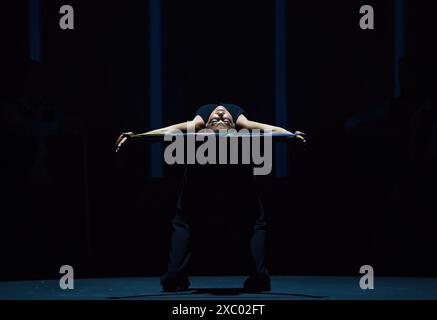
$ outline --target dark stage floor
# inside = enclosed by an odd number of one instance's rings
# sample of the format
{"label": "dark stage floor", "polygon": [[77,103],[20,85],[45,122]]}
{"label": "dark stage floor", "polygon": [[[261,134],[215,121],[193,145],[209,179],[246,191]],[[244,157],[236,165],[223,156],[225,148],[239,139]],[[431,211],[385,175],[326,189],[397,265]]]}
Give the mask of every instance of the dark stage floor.
{"label": "dark stage floor", "polygon": [[276,276],[272,277],[272,291],[268,293],[254,294],[241,293],[241,288],[245,277],[235,277],[224,276],[220,277],[191,277],[192,289],[186,292],[172,293],[162,293],[158,278],[121,278],[99,279],[85,279],[75,280],[75,290],[64,291],[59,288],[59,284],[57,280],[38,281],[0,282],[0,299],[50,300],[77,299],[83,300],[94,299],[158,300],[162,299],[169,300],[247,300],[261,299],[266,300],[367,300],[371,299],[384,300],[432,300],[437,299],[437,278],[375,278],[375,290],[361,290],[359,286],[359,277],[304,277]]}

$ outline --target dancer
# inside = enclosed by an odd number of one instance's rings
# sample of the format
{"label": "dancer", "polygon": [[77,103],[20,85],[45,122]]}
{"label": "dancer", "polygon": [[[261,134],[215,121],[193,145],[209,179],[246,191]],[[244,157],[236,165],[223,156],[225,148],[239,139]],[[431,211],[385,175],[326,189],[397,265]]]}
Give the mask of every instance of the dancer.
{"label": "dancer", "polygon": [[[186,167],[176,213],[172,221],[172,233],[167,272],[161,278],[161,284],[165,292],[183,291],[189,288],[190,284],[187,267],[191,254],[192,239],[197,230],[211,227],[209,222],[213,220],[222,226],[229,226],[247,234],[250,239],[250,252],[254,262],[252,274],[244,283],[244,289],[248,292],[271,291],[270,278],[266,265],[266,238],[267,226],[262,203],[256,185],[256,180],[251,171],[242,166],[203,166],[197,165]],[[221,130],[242,129],[267,131],[276,134],[291,134],[299,143],[306,143],[305,134],[298,131],[293,134],[285,129],[249,120],[242,108],[236,105],[220,103],[206,105],[198,109],[193,120],[137,135],[131,132],[120,135],[117,141],[117,152],[128,140],[152,135],[163,135],[177,133],[181,131],[198,131],[205,128],[217,131]]]}

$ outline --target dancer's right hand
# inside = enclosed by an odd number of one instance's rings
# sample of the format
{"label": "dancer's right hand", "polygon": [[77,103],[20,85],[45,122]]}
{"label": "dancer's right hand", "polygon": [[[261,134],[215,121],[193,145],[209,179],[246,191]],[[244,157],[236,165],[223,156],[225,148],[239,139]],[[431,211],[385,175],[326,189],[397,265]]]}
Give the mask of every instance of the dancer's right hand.
{"label": "dancer's right hand", "polygon": [[132,138],[134,134],[133,132],[128,132],[126,133],[122,133],[118,138],[116,144],[116,152],[118,152],[123,144],[128,140]]}

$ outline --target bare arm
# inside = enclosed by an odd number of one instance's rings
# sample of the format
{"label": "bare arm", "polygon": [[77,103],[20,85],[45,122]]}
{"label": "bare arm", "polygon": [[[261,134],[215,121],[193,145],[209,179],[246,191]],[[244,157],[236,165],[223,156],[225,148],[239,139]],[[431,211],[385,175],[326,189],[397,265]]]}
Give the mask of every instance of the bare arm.
{"label": "bare arm", "polygon": [[150,135],[163,135],[175,133],[181,131],[196,131],[203,128],[205,124],[203,120],[200,116],[196,116],[193,120],[181,123],[176,124],[166,127],[150,131],[145,133],[134,135],[134,137],[138,137]]}
{"label": "bare arm", "polygon": [[274,133],[292,133],[283,128],[270,125],[249,120],[243,115],[241,115],[237,120],[236,124],[238,128],[243,129],[254,130],[258,129],[259,130],[271,131]]}
{"label": "bare arm", "polygon": [[[267,124],[257,122],[249,120],[248,118],[243,115],[241,115],[237,120],[236,124],[237,128],[242,129],[255,130],[272,131],[272,133],[285,134],[294,134],[293,133],[289,131],[283,128]],[[306,142],[305,137],[304,139],[305,133],[298,131],[295,132],[295,137],[303,142]]]}
{"label": "bare arm", "polygon": [[193,120],[177,124],[143,133],[139,134],[134,134],[133,132],[129,132],[121,134],[117,140],[116,145],[116,152],[118,152],[122,145],[129,139],[140,138],[149,135],[163,135],[175,133],[182,131],[196,131],[203,128],[205,126],[205,122],[203,120],[200,116],[196,116]]}

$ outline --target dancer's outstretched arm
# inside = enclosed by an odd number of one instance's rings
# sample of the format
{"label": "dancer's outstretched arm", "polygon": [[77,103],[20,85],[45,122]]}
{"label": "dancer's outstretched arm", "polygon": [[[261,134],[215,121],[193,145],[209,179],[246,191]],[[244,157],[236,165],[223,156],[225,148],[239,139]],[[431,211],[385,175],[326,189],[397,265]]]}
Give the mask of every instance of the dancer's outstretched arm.
{"label": "dancer's outstretched arm", "polygon": [[132,132],[122,133],[118,138],[116,144],[116,151],[117,153],[122,146],[127,140],[132,139],[144,137],[150,135],[161,135],[163,136],[169,134],[176,133],[182,131],[197,131],[205,127],[205,124],[203,120],[200,116],[196,116],[193,120],[181,123],[176,124],[166,127],[139,134],[136,134]]}
{"label": "dancer's outstretched arm", "polygon": [[[242,115],[238,118],[238,119],[236,123],[237,128],[239,129],[258,130],[266,131],[270,131],[275,134],[275,133],[280,134],[293,134],[293,133],[283,128],[271,125],[253,121],[249,120],[246,116]],[[298,139],[305,143],[306,142],[305,137],[305,133],[298,131],[297,130],[294,134],[294,138]]]}

